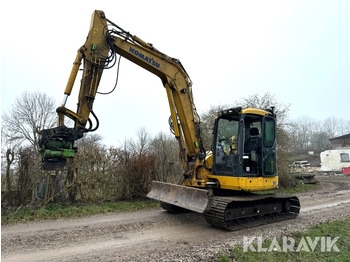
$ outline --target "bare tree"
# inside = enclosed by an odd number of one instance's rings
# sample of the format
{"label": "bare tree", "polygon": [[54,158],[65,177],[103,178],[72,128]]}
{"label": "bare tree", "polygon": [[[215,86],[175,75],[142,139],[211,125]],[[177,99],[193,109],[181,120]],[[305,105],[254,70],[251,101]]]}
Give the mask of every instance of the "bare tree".
{"label": "bare tree", "polygon": [[350,119],[344,120],[342,118],[339,127],[340,125],[341,134],[339,135],[343,135],[348,134],[350,133]]}
{"label": "bare tree", "polygon": [[311,138],[312,151],[321,152],[331,148],[331,143],[329,139],[330,138],[328,134],[327,133],[322,131],[317,131]]}
{"label": "bare tree", "polygon": [[179,152],[179,148],[177,140],[173,137],[169,135],[165,135],[164,133],[160,132],[153,138],[150,144],[150,151],[155,157],[155,164],[156,168],[155,173],[155,180],[167,182],[177,183],[181,183],[183,179],[183,168],[180,159]]}
{"label": "bare tree", "polygon": [[299,117],[289,123],[289,133],[292,138],[291,147],[292,151],[297,154],[304,153],[307,151],[311,151],[320,152],[331,148],[330,138],[350,133],[350,120],[345,120],[340,118],[334,117],[329,117],[324,120],[315,120],[310,117],[302,116],[304,117]]}
{"label": "bare tree", "polygon": [[132,140],[128,141],[128,149],[132,152],[140,155],[148,149],[151,140],[151,136],[150,135],[144,127],[140,128],[139,128],[137,132],[137,137],[136,141]]}
{"label": "bare tree", "polygon": [[346,120],[339,118],[332,116],[334,117],[328,117],[328,118],[324,120],[323,125],[322,125],[325,132],[329,134],[329,138],[330,138],[347,134],[350,132],[350,119]]}
{"label": "bare tree", "polygon": [[11,149],[7,149],[6,154],[7,165],[6,166],[6,182],[7,188],[6,188],[8,192],[8,199],[7,199],[9,204],[12,204],[12,198],[11,196],[12,186],[10,174],[10,167],[14,160],[14,153]]}
{"label": "bare tree", "polygon": [[20,147],[18,153],[18,179],[17,186],[18,196],[20,204],[23,204],[27,202],[27,200],[31,198],[32,189],[36,188],[37,185],[33,185],[34,180],[38,177],[36,175],[39,165],[38,160],[36,157],[32,147]]}
{"label": "bare tree", "polygon": [[339,135],[338,128],[339,130],[339,119],[335,117],[328,117],[328,118],[324,120],[323,126],[326,132],[329,134],[330,138],[335,137],[338,135]]}
{"label": "bare tree", "polygon": [[79,189],[80,195],[82,199],[96,200],[100,192],[99,186],[102,181],[106,179],[104,172],[105,146],[101,143],[102,137],[93,133],[92,135],[87,135],[83,138],[77,141],[78,152],[75,157],[73,166],[72,166],[67,178],[68,186],[69,198],[74,201],[76,194],[75,190]]}
{"label": "bare tree", "polygon": [[32,191],[33,200],[35,199],[36,191],[41,179],[42,175],[40,168],[40,162],[38,149],[39,145],[38,144],[39,136],[37,132],[37,129],[49,128],[54,126],[56,117],[54,100],[50,97],[43,93],[37,92],[25,92],[16,98],[15,102],[9,110],[2,115],[2,143],[10,144],[15,155],[17,165],[14,174],[18,175],[17,189],[21,204],[25,201],[27,193]]}
{"label": "bare tree", "polygon": [[228,108],[230,108],[230,106],[226,105],[218,105],[214,106],[211,106],[209,110],[200,115],[201,121],[201,137],[204,148],[208,151],[212,150],[211,149],[212,139],[212,135],[215,117],[217,116],[218,112]]}
{"label": "bare tree", "polygon": [[240,99],[235,102],[237,106],[241,106],[244,108],[249,107],[256,108],[264,110],[273,107],[275,108],[275,112],[278,118],[278,123],[279,125],[284,124],[288,117],[290,105],[279,102],[275,96],[269,92],[267,92],[261,95],[257,94],[256,94],[249,96],[250,97]]}
{"label": "bare tree", "polygon": [[4,134],[8,143],[12,143],[19,144],[25,142],[29,142],[33,147],[36,153],[38,150],[38,138],[37,129],[50,128],[54,126],[56,121],[55,104],[54,100],[50,97],[43,93],[37,92],[29,93],[31,92],[23,92],[16,100],[11,109],[2,116],[2,122],[4,129]]}
{"label": "bare tree", "polygon": [[314,134],[318,132],[318,125],[312,118],[305,116],[301,116],[303,117],[298,117],[295,121],[291,121],[289,127],[289,131],[291,135],[292,139],[292,146],[294,153],[299,153],[297,154],[303,153],[308,150],[311,150],[312,148],[311,140]]}
{"label": "bare tree", "polygon": [[224,109],[236,107],[241,106],[242,108],[246,108],[251,107],[265,110],[271,107],[275,107],[275,112],[277,116],[278,122],[278,127],[280,128],[286,124],[286,120],[288,116],[289,110],[289,105],[284,104],[279,102],[274,95],[268,92],[262,95],[255,94],[248,97],[237,100],[233,105],[219,105],[213,106],[207,111],[201,114],[201,135],[205,149],[207,150],[211,150],[212,136],[212,131],[215,117],[218,113],[220,111]]}

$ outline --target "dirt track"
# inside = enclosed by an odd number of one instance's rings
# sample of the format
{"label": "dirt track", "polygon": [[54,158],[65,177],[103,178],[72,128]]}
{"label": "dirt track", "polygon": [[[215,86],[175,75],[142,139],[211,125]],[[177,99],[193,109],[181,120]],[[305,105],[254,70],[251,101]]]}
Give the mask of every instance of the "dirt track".
{"label": "dirt track", "polygon": [[283,235],[289,232],[304,230],[315,224],[322,222],[341,219],[350,214],[350,177],[316,177],[320,182],[317,190],[299,195],[301,203],[301,214],[295,219],[257,227],[234,232],[229,232],[212,227],[206,223],[200,214],[192,213],[173,215],[159,209],[120,214],[113,214],[94,216],[86,218],[36,222],[2,226],[2,261],[213,261],[218,255],[220,250],[226,250],[236,244],[242,244],[243,236],[249,237],[254,236],[272,237],[276,235]]}

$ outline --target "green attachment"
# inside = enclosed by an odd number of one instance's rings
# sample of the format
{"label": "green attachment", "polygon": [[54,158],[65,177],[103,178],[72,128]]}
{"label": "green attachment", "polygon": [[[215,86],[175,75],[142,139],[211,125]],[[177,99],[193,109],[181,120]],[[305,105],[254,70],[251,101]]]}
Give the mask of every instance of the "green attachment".
{"label": "green attachment", "polygon": [[195,140],[194,144],[196,148],[199,146],[198,142],[196,141]]}
{"label": "green attachment", "polygon": [[55,171],[62,170],[66,167],[67,159],[73,159],[78,148],[74,147],[74,141],[75,141],[83,137],[83,132],[78,131],[74,128],[69,128],[63,125],[57,127],[46,129],[40,131],[41,137],[39,142],[41,158],[42,158],[42,169],[45,170]]}
{"label": "green attachment", "polygon": [[54,158],[73,158],[75,155],[75,150],[71,149],[55,150],[54,150],[47,149],[42,152],[42,157],[45,158],[51,159]]}
{"label": "green attachment", "polygon": [[95,51],[97,47],[96,44],[92,44],[91,49],[93,51]]}
{"label": "green attachment", "polygon": [[73,141],[63,141],[51,140],[42,145],[42,147],[40,151],[41,153],[42,158],[50,159],[53,158],[73,158],[75,155],[76,150],[73,147]]}
{"label": "green attachment", "polygon": [[66,165],[67,159],[72,158],[74,158],[76,152],[76,148],[73,147],[73,141],[64,141],[50,140],[52,141],[47,141],[44,145],[43,143],[40,151],[42,159],[42,166],[43,170],[49,170],[53,171],[56,170],[56,171],[64,169]]}

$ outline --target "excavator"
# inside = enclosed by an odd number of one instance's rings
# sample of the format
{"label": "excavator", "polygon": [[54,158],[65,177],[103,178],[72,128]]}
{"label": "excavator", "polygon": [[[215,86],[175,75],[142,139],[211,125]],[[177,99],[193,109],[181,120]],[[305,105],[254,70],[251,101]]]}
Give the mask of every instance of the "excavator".
{"label": "excavator", "polygon": [[[157,50],[153,45],[126,31],[108,19],[103,11],[97,10],[92,13],[91,26],[85,43],[78,51],[65,90],[62,105],[57,108],[58,118],[58,127],[41,130],[40,149],[43,170],[61,170],[65,168],[68,159],[72,159],[76,153],[75,141],[82,138],[84,134],[95,131],[98,127],[99,121],[93,109],[93,104],[97,94],[103,71],[119,63],[117,58],[123,57],[154,74],[160,78],[167,94],[171,116],[170,121],[172,131],[178,141],[180,157],[183,167],[183,185],[178,185],[156,181],[152,181],[152,188],[146,197],[160,201],[162,207],[171,212],[193,211],[203,214],[206,221],[213,226],[229,230],[234,230],[294,218],[298,215],[300,208],[299,200],[296,196],[264,193],[265,190],[278,188],[278,176],[276,166],[276,115],[273,107],[265,110],[253,108],[235,107],[220,111],[215,118],[211,151],[205,151],[201,136],[200,119],[194,103],[192,91],[192,81],[180,61]],[[83,70],[76,112],[65,107],[68,98],[71,93],[79,70],[83,62]],[[64,123],[65,116],[74,121],[74,127],[67,127]]]}

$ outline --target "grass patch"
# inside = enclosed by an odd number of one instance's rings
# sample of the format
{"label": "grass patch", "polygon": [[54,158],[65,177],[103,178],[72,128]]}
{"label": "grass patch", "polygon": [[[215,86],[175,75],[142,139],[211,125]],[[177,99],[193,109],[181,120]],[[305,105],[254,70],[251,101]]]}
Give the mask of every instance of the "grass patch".
{"label": "grass patch", "polygon": [[253,193],[262,194],[280,193],[283,194],[291,194],[302,193],[317,189],[318,185],[319,184],[306,184],[301,181],[298,181],[297,179],[295,186],[287,188],[280,188],[263,191],[258,191]]}
{"label": "grass patch", "polygon": [[[319,262],[328,261],[346,261],[350,262],[350,216],[344,220],[319,224],[305,232],[296,232],[292,233],[287,237],[292,237],[295,241],[295,246],[294,251],[298,250],[298,246],[301,242],[303,238],[306,241],[308,248],[311,252],[306,252],[307,249],[300,248],[301,252],[291,252],[287,250],[286,252],[278,252],[274,251],[268,252],[254,252],[249,249],[246,253],[242,246],[235,246],[230,254],[222,253],[218,260],[219,261],[255,262],[262,261],[303,261],[310,262],[321,261]],[[307,241],[308,236],[311,240],[309,241],[315,241],[316,237],[323,238],[321,237],[329,238],[334,241],[335,237],[340,237],[336,242],[336,246],[340,252],[335,252],[333,248],[331,252],[321,251],[321,241],[320,239],[313,252],[312,249]],[[264,240],[262,246],[268,250],[273,240]],[[279,237],[277,241],[282,250],[283,244],[283,238]],[[257,250],[257,241],[254,241],[253,247]]]}
{"label": "grass patch", "polygon": [[289,194],[301,193],[316,189],[318,185],[316,184],[306,184],[298,180],[296,186],[288,188],[281,188],[277,189],[277,191],[278,193]]}
{"label": "grass patch", "polygon": [[27,207],[22,207],[18,208],[10,207],[5,212],[1,212],[6,214],[1,216],[1,224],[5,224],[12,223],[32,221],[52,219],[67,218],[74,218],[105,213],[110,213],[127,212],[158,207],[159,207],[159,202],[150,200],[145,200],[141,201],[124,201],[109,203],[97,204],[78,206],[73,205],[71,206],[64,206],[57,204],[50,204],[41,208],[36,210],[30,209]]}

